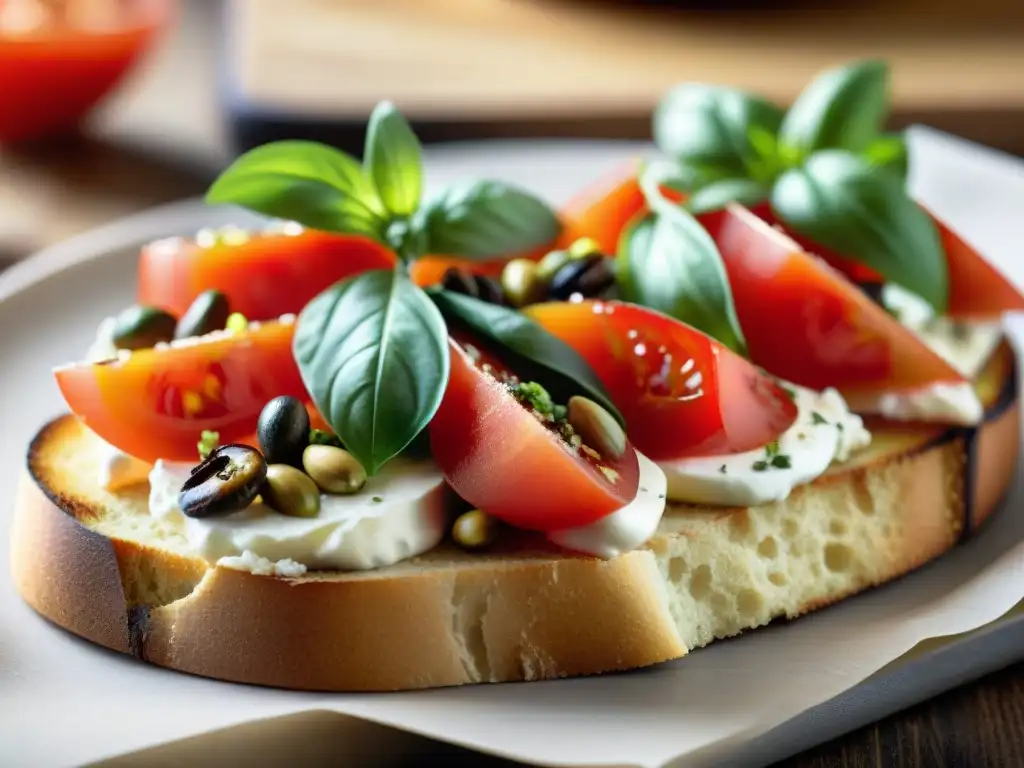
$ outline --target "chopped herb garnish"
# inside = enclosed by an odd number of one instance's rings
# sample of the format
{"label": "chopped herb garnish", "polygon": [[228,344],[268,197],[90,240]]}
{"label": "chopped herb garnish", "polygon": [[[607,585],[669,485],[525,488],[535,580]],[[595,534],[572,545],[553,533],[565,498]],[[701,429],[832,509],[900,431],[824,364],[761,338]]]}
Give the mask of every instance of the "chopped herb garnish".
{"label": "chopped herb garnish", "polygon": [[565,406],[556,404],[553,407],[552,415],[555,421],[564,421],[567,416],[567,407]]}
{"label": "chopped herb garnish", "polygon": [[841,432],[845,430],[845,425],[841,422],[837,422],[836,424],[837,430]]}
{"label": "chopped herb garnish", "polygon": [[780,449],[778,440],[776,440],[768,444],[765,449],[766,455],[768,458],[772,458],[778,454]]}
{"label": "chopped herb garnish", "polygon": [[379,503],[383,502],[383,498],[379,496],[373,496],[371,500],[375,503]]}
{"label": "chopped herb garnish", "polygon": [[514,385],[510,388],[513,395],[519,402],[527,404],[535,411],[547,416],[552,416],[555,408],[550,395],[543,386],[535,382],[522,382]]}
{"label": "chopped herb garnish", "polygon": [[771,463],[773,467],[781,469],[787,469],[791,468],[791,461],[789,455],[782,454],[772,457]]}
{"label": "chopped herb garnish", "polygon": [[214,449],[216,449],[219,443],[219,433],[215,431],[202,430],[200,439],[197,443],[197,449],[201,460],[205,460]]}
{"label": "chopped herb garnish", "polygon": [[722,474],[726,474],[727,472],[727,465],[724,464],[720,466],[718,471]]}
{"label": "chopped herb garnish", "polygon": [[753,463],[752,469],[759,472],[768,470],[769,465],[767,461],[760,460]]}
{"label": "chopped herb garnish", "polygon": [[812,424],[817,425],[827,424],[829,423],[820,413],[816,412],[812,412]]}
{"label": "chopped herb garnish", "polygon": [[801,440],[806,440],[807,436],[806,434],[801,432],[802,433],[798,433],[798,439]]}
{"label": "chopped herb garnish", "polygon": [[780,385],[781,389],[784,391],[791,401],[796,401],[796,392],[791,388],[784,385]]}

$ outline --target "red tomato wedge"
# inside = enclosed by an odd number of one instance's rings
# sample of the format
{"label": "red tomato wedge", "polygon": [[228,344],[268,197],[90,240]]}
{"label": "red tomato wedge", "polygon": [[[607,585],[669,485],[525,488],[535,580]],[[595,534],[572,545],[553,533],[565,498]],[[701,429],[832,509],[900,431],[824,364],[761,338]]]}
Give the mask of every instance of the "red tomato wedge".
{"label": "red tomato wedge", "polygon": [[580,450],[573,448],[520,404],[495,376],[481,369],[488,362],[496,373],[509,372],[498,360],[486,353],[474,360],[459,342],[451,340],[451,374],[441,406],[429,426],[432,454],[452,488],[472,505],[513,526],[528,530],[551,531],[586,525],[618,510],[635,499],[640,478],[637,455],[629,442],[620,458],[603,457],[603,470]]}
{"label": "red tomato wedge", "polygon": [[947,260],[950,290],[948,312],[950,316],[962,319],[992,319],[1005,312],[1024,310],[1024,296],[1012,283],[946,224],[928,211],[938,227]]}
{"label": "red tomato wedge", "polygon": [[70,409],[104,440],[131,455],[150,463],[159,458],[189,462],[197,459],[196,444],[203,430],[217,431],[223,444],[253,435],[261,409],[272,397],[290,395],[305,401],[308,397],[292,354],[293,324],[268,323],[240,334],[163,349],[150,349],[133,352],[128,359],[63,367],[55,372],[57,383]]}
{"label": "red tomato wedge", "polygon": [[[947,314],[954,318],[983,320],[996,318],[1004,312],[1024,310],[1024,295],[1003,275],[950,227],[927,208],[922,206],[937,226],[947,261],[949,286],[949,302]],[[787,229],[774,215],[766,203],[753,209],[754,213],[771,225],[780,227],[807,252],[815,254],[855,282],[883,282],[884,278],[872,269],[819,245]]]}
{"label": "red tomato wedge", "polygon": [[566,224],[567,240],[571,242],[584,237],[592,238],[599,245],[602,252],[609,254],[616,254],[620,236],[627,224],[637,213],[646,208],[646,201],[638,183],[637,174],[640,161],[634,160],[617,167],[571,199],[561,210]]}
{"label": "red tomato wedge", "polygon": [[755,449],[769,444],[793,424],[798,412],[788,393],[773,380],[744,359],[692,327],[653,310],[621,302],[584,301],[577,303],[546,303],[528,306],[526,313],[581,354],[601,380],[625,419],[630,438],[641,452],[655,460],[734,453]]}
{"label": "red tomato wedge", "polygon": [[835,387],[847,395],[914,388],[940,381],[964,381],[959,373],[875,303],[865,293],[825,263],[802,250],[798,244],[744,208],[734,205],[700,219],[716,242],[726,268],[740,324],[743,328],[752,361],[788,381],[815,389]]}
{"label": "red tomato wedge", "polygon": [[208,289],[218,289],[228,296],[230,307],[250,320],[272,320],[289,313],[297,315],[311,299],[336,282],[362,271],[392,267],[396,257],[388,248],[368,238],[305,230],[298,234],[272,233],[252,233],[248,239],[237,244],[220,243],[207,247],[199,245],[193,239],[173,238],[153,243],[142,249],[139,262],[138,303],[160,307],[178,316],[185,312],[197,295]]}

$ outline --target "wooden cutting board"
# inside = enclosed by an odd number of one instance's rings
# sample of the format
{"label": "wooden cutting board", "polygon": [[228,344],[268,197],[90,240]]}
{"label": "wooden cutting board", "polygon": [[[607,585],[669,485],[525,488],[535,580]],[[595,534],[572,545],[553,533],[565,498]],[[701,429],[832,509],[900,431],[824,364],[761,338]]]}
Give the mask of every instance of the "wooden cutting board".
{"label": "wooden cutting board", "polygon": [[504,135],[648,136],[651,109],[669,86],[686,79],[741,86],[787,104],[819,69],[857,57],[874,56],[888,58],[893,68],[894,123],[921,121],[1000,147],[1024,152],[1024,0],[846,0],[831,2],[747,2],[748,10],[688,11],[639,3],[585,0],[230,0],[227,13],[226,92],[233,115],[275,131],[306,130],[315,125],[361,124],[376,101],[387,97],[429,130],[440,127],[440,138]]}

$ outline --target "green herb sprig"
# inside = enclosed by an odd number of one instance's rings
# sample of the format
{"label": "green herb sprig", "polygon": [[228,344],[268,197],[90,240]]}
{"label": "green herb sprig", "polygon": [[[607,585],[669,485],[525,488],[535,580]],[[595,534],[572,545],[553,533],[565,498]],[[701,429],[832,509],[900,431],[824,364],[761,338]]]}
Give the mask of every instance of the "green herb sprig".
{"label": "green herb sprig", "polygon": [[866,60],[827,70],[810,83],[786,112],[760,97],[735,89],[697,84],[682,84],[668,93],[654,112],[653,131],[657,146],[679,166],[671,185],[690,195],[687,206],[695,215],[714,211],[733,201],[748,206],[767,203],[776,217],[791,230],[843,256],[862,263],[927,300],[941,314],[948,303],[948,273],[939,235],[930,217],[910,198],[904,186],[909,164],[904,136],[881,132],[889,111],[889,69],[883,61]]}
{"label": "green herb sprig", "polygon": [[714,241],[693,214],[665,197],[660,188],[674,179],[673,169],[665,164],[651,164],[641,170],[639,181],[650,211],[621,236],[617,257],[620,288],[624,298],[681,320],[705,332],[741,355],[746,355],[746,344],[739,322],[723,261]]}
{"label": "green herb sprig", "polygon": [[305,141],[275,142],[255,148],[236,159],[209,188],[207,202],[235,204],[269,216],[292,220],[311,228],[369,237],[388,245],[397,255],[395,268],[364,271],[335,284],[313,299],[299,314],[292,349],[307,391],[339,440],[372,475],[398,453],[422,453],[426,426],[439,406],[447,384],[450,365],[447,322],[456,321],[484,335],[498,354],[513,356],[528,368],[524,373],[563,397],[581,393],[604,404],[618,416],[598,378],[576,352],[519,312],[437,289],[427,292],[413,283],[407,271],[412,261],[428,253],[482,259],[519,253],[555,240],[562,228],[558,216],[547,204],[526,191],[500,181],[472,181],[448,187],[424,203],[421,146],[408,122],[390,102],[381,102],[370,116],[362,162],[332,147]]}

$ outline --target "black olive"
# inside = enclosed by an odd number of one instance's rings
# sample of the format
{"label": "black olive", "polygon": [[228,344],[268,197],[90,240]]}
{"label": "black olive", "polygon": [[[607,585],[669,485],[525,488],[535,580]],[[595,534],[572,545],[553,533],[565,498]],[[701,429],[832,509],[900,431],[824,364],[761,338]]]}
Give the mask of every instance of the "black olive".
{"label": "black olive", "polygon": [[204,335],[214,331],[224,329],[230,314],[230,310],[227,298],[222,292],[215,290],[207,290],[197,296],[188,309],[178,322],[174,334],[174,339],[180,339]]}
{"label": "black olive", "polygon": [[308,413],[302,402],[291,396],[281,396],[269,401],[260,414],[257,425],[257,435],[261,449],[268,464],[285,464],[301,469],[303,452],[309,443],[310,433],[310,422]]}
{"label": "black olive", "polygon": [[882,298],[884,283],[880,282],[862,282],[857,285],[872,301],[881,306],[883,305]]}
{"label": "black olive", "polygon": [[201,464],[194,468],[179,492],[179,507],[186,516],[200,518],[230,514],[247,508],[259,493],[267,474],[267,463],[259,451],[246,445],[229,444],[215,449]]}
{"label": "black olive", "polygon": [[489,303],[502,305],[506,302],[499,282],[487,276],[475,275],[462,268],[453,267],[446,270],[442,278],[441,285],[445,290],[470,296]]}
{"label": "black olive", "polygon": [[576,293],[585,298],[600,298],[615,285],[615,276],[610,259],[599,253],[593,253],[582,258],[570,261],[560,268],[552,278],[547,292],[552,299],[566,301]]}
{"label": "black olive", "polygon": [[122,311],[117,317],[112,339],[114,346],[119,349],[132,350],[151,348],[160,342],[168,342],[173,339],[177,321],[172,315],[163,310],[149,306],[134,305]]}

